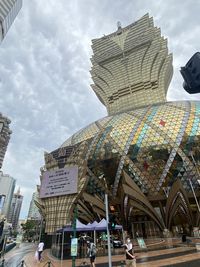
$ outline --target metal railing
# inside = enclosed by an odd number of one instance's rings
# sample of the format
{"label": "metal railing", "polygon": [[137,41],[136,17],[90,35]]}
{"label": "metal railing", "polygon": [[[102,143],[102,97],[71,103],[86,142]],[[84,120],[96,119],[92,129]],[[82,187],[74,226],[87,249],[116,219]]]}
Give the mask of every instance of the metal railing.
{"label": "metal railing", "polygon": [[55,267],[51,261],[49,261],[45,263],[46,264],[42,266],[45,267],[47,267],[45,266],[50,267]]}

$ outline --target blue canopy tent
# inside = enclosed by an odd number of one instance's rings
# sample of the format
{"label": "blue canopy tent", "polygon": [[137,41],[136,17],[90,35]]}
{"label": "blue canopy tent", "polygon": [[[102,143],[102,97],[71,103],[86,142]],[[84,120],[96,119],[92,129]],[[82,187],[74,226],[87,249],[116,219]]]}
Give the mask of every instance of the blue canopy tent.
{"label": "blue canopy tent", "polygon": [[[95,227],[94,225],[94,230],[99,231],[103,231],[107,229],[107,221],[104,219],[102,219]],[[121,230],[122,229],[122,225],[116,225],[115,228],[115,230]]]}
{"label": "blue canopy tent", "polygon": [[[92,223],[88,223],[87,225],[82,223],[77,219],[76,222],[76,231],[79,232],[93,232],[94,239],[95,245],[96,243],[96,232],[99,231],[106,231],[107,229],[107,221],[104,219],[102,219],[99,223],[95,221]],[[63,252],[64,238],[64,233],[69,232],[73,232],[74,230],[72,226],[70,225],[68,225],[64,227],[58,230],[57,230],[56,234],[62,236],[62,250]],[[123,229],[121,225],[116,225],[115,229],[118,230],[122,230],[123,232]],[[61,259],[63,256],[62,254]]]}
{"label": "blue canopy tent", "polygon": [[[92,223],[88,223],[87,225],[82,223],[77,219],[76,222],[76,231],[79,232],[96,231],[105,231],[107,228],[107,221],[104,219],[102,219],[99,223],[95,221]],[[73,227],[69,225],[65,227],[58,230],[56,231],[59,232],[71,232],[73,231]],[[121,230],[122,228],[122,226],[120,225],[116,225],[115,228],[117,230]]]}

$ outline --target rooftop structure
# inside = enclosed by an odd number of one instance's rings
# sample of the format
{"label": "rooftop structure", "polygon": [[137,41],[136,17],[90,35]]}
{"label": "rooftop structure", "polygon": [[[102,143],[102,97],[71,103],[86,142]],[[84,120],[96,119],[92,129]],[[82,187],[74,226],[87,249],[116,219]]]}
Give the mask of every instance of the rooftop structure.
{"label": "rooftop structure", "polygon": [[167,90],[173,73],[172,60],[172,54],[168,54],[167,40],[161,36],[160,29],[154,26],[153,19],[147,14],[137,21],[122,29],[119,23],[117,31],[111,34],[92,40],[93,55],[91,60],[92,64],[91,74],[94,84],[91,85],[98,98],[106,107],[109,115],[148,105],[155,103],[162,103],[166,101]]}

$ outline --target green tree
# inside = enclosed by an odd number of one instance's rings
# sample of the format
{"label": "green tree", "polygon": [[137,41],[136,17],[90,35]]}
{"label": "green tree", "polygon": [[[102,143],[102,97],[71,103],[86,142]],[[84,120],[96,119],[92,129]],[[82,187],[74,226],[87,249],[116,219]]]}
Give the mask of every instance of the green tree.
{"label": "green tree", "polygon": [[33,220],[27,220],[27,222],[23,224],[21,224],[21,226],[23,230],[23,235],[24,239],[26,239],[31,240],[36,234],[37,225],[37,221]]}

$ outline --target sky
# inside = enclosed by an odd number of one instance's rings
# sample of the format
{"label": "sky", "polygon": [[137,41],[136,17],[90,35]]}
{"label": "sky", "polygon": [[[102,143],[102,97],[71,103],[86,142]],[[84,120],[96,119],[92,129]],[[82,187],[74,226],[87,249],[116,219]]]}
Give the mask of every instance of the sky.
{"label": "sky", "polygon": [[99,101],[90,87],[91,80],[89,71],[91,67],[90,59],[92,54],[91,45],[91,39],[97,38],[117,30],[117,22],[120,21],[123,27],[137,20],[147,13],[154,17],[155,26],[160,27],[162,35],[168,38],[169,51],[173,53],[174,75],[168,91],[167,99],[171,101],[195,99],[200,101],[200,94],[190,95],[183,90],[182,85],[183,81],[179,71],[194,53],[200,50],[200,19],[199,15],[200,9],[200,1],[190,0],[185,1],[179,0],[131,0],[67,0],[51,0],[47,1],[35,0],[23,0],[23,7],[0,46],[0,112],[11,119],[11,126],[12,134],[4,160],[2,169],[4,173],[9,174],[17,180],[16,191],[19,186],[24,198],[20,218],[26,218],[28,214],[29,203],[39,181],[40,169],[44,164],[44,151],[50,152],[57,148],[75,132],[96,120],[106,116],[106,109]]}

